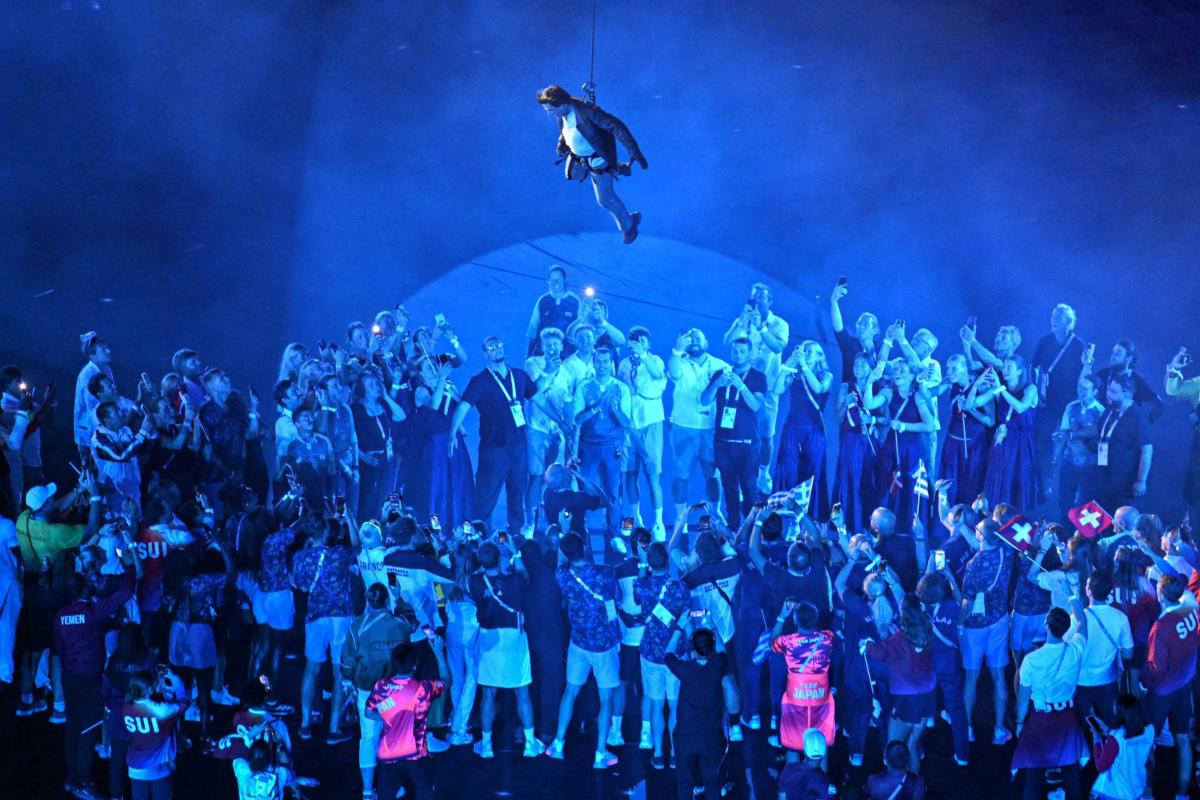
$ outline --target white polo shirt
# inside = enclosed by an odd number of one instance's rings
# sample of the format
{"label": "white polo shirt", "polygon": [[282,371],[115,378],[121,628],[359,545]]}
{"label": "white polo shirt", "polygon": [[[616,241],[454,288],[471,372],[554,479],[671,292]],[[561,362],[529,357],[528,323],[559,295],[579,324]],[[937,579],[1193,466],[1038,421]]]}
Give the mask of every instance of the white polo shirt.
{"label": "white polo shirt", "polygon": [[1078,682],[1080,686],[1094,687],[1114,683],[1118,677],[1116,661],[1119,656],[1119,649],[1132,649],[1133,643],[1129,621],[1123,612],[1106,604],[1093,604],[1086,609],[1089,635],[1085,646],[1083,663]]}
{"label": "white polo shirt", "polygon": [[701,430],[711,430],[715,428],[715,402],[705,405],[701,399],[702,393],[709,383],[713,375],[729,367],[727,363],[707,353],[700,362],[686,355],[680,358],[680,376],[675,382],[673,394],[673,407],[670,420],[672,424],[680,427]]}
{"label": "white polo shirt", "polygon": [[[647,354],[635,372],[629,358],[623,359],[618,374],[621,380],[632,388],[632,406],[631,423],[633,429],[640,430],[665,419],[665,408],[662,400],[667,384],[667,380],[663,358],[653,354]],[[652,378],[645,366],[645,362],[651,362],[655,364],[662,377],[658,379]]]}
{"label": "white polo shirt", "polygon": [[1048,643],[1026,655],[1021,665],[1019,674],[1021,686],[1031,688],[1033,706],[1036,711],[1047,711],[1066,707],[1073,699],[1077,687],[1085,649],[1089,638],[1077,633],[1069,642]]}

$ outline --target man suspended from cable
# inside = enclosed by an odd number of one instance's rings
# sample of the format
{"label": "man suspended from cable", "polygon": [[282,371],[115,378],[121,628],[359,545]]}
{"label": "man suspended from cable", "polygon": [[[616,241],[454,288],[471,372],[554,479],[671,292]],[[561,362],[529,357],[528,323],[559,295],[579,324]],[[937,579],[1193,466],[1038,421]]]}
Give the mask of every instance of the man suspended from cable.
{"label": "man suspended from cable", "polygon": [[[552,85],[540,91],[536,97],[549,116],[557,120],[560,132],[556,153],[565,161],[565,175],[568,180],[582,181],[590,177],[598,204],[613,216],[626,244],[632,243],[637,237],[642,215],[636,211],[630,213],[615,192],[614,182],[619,175],[631,175],[631,162],[637,162],[643,170],[648,169],[648,163],[628,128],[623,122],[591,102],[572,96],[560,86]],[[631,157],[629,163],[618,162],[616,143],[618,139]]]}

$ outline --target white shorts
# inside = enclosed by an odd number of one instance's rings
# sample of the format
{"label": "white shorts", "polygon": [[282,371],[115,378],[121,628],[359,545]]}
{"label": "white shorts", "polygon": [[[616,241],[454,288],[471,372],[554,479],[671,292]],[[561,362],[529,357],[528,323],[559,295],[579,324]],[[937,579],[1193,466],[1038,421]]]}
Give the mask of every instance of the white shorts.
{"label": "white shorts", "polygon": [[[589,674],[594,673],[598,689],[605,690],[620,686],[619,645],[615,645],[607,650],[596,652],[586,650],[571,642],[567,654],[566,679],[570,685],[581,686],[586,683]],[[482,675],[479,682],[483,686]]]}
{"label": "white shorts", "polygon": [[658,664],[648,661],[643,656],[640,660],[643,688],[646,696],[653,700],[669,699],[673,701],[678,699],[680,691],[680,680],[663,664]]}
{"label": "white shorts", "polygon": [[252,605],[254,617],[257,624],[261,625],[265,624],[275,630],[289,630],[294,626],[295,606],[292,591],[288,589],[274,592],[256,592],[252,598]]}
{"label": "white shorts", "polygon": [[351,625],[352,618],[347,616],[321,618],[305,624],[305,656],[307,660],[317,663],[325,663],[328,650],[334,664],[339,664],[344,643]]}
{"label": "white shorts", "polygon": [[515,628],[484,628],[480,627],[476,643],[477,665],[477,682],[479,686],[510,689],[529,685],[532,681],[530,656],[526,633]]}

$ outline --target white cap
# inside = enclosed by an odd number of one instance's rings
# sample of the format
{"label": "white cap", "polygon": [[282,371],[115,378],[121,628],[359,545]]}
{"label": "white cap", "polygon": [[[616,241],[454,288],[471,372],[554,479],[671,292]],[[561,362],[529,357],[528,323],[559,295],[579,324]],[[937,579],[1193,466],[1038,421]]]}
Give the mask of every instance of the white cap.
{"label": "white cap", "polygon": [[362,523],[359,530],[359,538],[363,546],[368,547],[376,547],[382,544],[382,531],[379,523],[373,520],[369,520]]}
{"label": "white cap", "polygon": [[41,509],[45,504],[49,500],[54,496],[57,491],[57,487],[55,483],[50,483],[43,486],[37,486],[30,488],[27,492],[25,497],[26,503],[30,510],[35,512]]}
{"label": "white cap", "polygon": [[817,759],[824,758],[827,752],[827,744],[824,733],[818,729],[814,728],[808,728],[803,735],[803,749],[806,757],[812,759]]}

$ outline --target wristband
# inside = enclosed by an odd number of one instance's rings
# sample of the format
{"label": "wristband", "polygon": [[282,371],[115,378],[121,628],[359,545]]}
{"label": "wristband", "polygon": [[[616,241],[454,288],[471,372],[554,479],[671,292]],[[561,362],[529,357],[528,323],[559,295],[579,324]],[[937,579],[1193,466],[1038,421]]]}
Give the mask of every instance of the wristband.
{"label": "wristband", "polygon": [[95,496],[91,496],[89,500],[89,503],[97,503],[101,502],[101,497],[97,495]]}
{"label": "wristband", "polygon": [[256,412],[250,412],[248,415],[249,418],[253,419],[257,419],[261,416]]}
{"label": "wristband", "polygon": [[449,343],[456,349],[458,349],[460,345],[460,341],[457,337],[453,337],[449,339]]}

